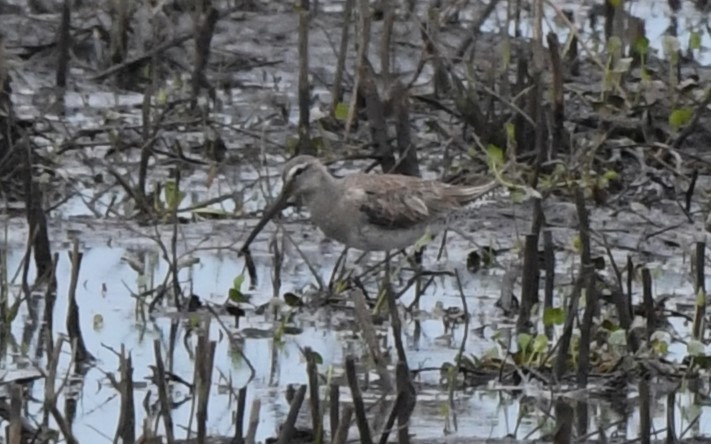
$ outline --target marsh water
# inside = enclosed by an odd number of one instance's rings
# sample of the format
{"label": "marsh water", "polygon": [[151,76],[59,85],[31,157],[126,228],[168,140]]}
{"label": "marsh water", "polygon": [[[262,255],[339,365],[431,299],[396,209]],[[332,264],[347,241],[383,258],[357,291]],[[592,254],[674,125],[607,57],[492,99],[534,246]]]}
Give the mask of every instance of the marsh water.
{"label": "marsh water", "polygon": [[[80,400],[73,430],[80,443],[112,441],[119,412],[119,398],[104,374],[118,370],[116,352],[124,345],[132,354],[139,400],[152,390],[149,380],[154,362],[153,341],[158,339],[167,350],[172,332],[179,339],[174,347],[170,371],[190,381],[193,375],[195,338],[188,334],[189,316],[178,315],[166,305],[146,319],[138,315],[136,295],[161,283],[169,269],[156,239],[170,243],[172,225],[142,226],[130,220],[131,204],[115,204],[126,197],[119,188],[99,180],[110,145],[100,143],[62,154],[58,169],[63,194],[72,196],[48,214],[53,251],[59,252],[55,335],[65,333],[66,301],[72,265],[68,255],[75,238],[84,254],[76,295],[86,347],[98,360],[74,395]],[[195,261],[180,271],[181,286],[207,304],[223,305],[236,277],[246,274],[244,259],[236,253],[263,207],[279,189],[278,166],[285,157],[280,150],[297,117],[294,105],[282,127],[271,127],[274,100],[295,101],[295,52],[296,17],[284,12],[274,17],[248,17],[216,37],[226,49],[256,54],[264,25],[288,36],[265,54],[287,62],[242,73],[243,87],[219,93],[225,109],[212,117],[226,126],[247,131],[229,131],[226,140],[231,163],[195,166],[183,174],[181,189],[186,192],[181,209],[222,195],[230,197],[208,208],[226,218],[206,219],[197,209],[181,213],[193,221],[177,226],[179,256]],[[473,356],[504,356],[500,338],[513,337],[515,320],[496,307],[505,270],[520,256],[522,234],[530,227],[530,207],[505,200],[491,203],[457,228],[466,238],[450,231],[442,257],[437,259],[440,237],[425,251],[424,268],[458,272],[470,315],[469,325],[448,329],[437,306],[462,307],[457,281],[450,276],[437,277],[420,301],[421,314],[402,318],[410,368],[435,368],[454,360],[466,335],[465,351]],[[362,352],[361,342],[354,333],[353,316],[345,301],[346,308],[301,309],[292,319],[293,330],[276,341],[273,335],[279,324],[271,312],[258,315],[252,307],[236,327],[230,316],[211,324],[210,337],[217,342],[209,420],[210,435],[230,436],[234,428],[234,389],[249,383],[247,406],[256,397],[263,401],[257,440],[276,435],[289,407],[284,394],[287,385],[307,383],[306,365],[300,349],[308,346],[324,358],[319,370],[341,375],[345,355]],[[552,431],[554,423],[546,413],[552,394],[533,382],[513,390],[493,384],[456,393],[457,430],[448,422],[448,392],[442,388],[438,370],[420,372],[415,381],[419,398],[410,429],[418,438],[439,439],[447,434],[477,438],[540,437]],[[653,270],[655,296],[670,295],[670,304],[688,307],[695,301],[688,256],[694,241],[703,238],[703,194],[694,201],[692,222],[669,200],[653,208],[592,208],[592,227],[605,233],[618,264],[633,254]],[[259,279],[250,289],[249,279],[242,285],[255,308],[290,292],[308,298],[318,282],[304,262],[308,261],[327,283],[342,249],[311,226],[306,213],[289,209],[280,227],[271,223],[252,246]],[[50,136],[43,141],[48,151],[56,151],[71,131],[114,124],[140,126],[142,96],[93,85],[78,85],[65,95],[66,116],[46,114]],[[579,263],[574,244],[576,229],[570,204],[559,201],[553,209],[557,267],[557,300],[569,292]],[[634,439],[638,434],[639,423],[634,390],[630,390],[627,410],[603,399],[589,397],[591,424],[617,424],[606,432]],[[3,216],[5,248],[11,294],[19,294],[19,273],[29,236],[23,217]],[[682,430],[698,416],[691,433],[696,436],[711,436],[711,407],[682,389],[676,398],[676,430]],[[20,117],[40,114],[37,102],[50,78],[35,70],[14,77],[13,99]],[[37,339],[23,345],[21,339],[31,319],[23,306],[13,329],[16,345],[3,356],[0,367],[10,370],[35,366]],[[666,1],[632,1],[632,12],[645,19],[652,46],[661,50],[661,38],[669,25]],[[668,360],[680,362],[686,355],[690,324],[675,317],[671,325],[680,337],[669,337]],[[467,254],[485,245],[500,250],[494,266],[472,273],[466,267]],[[708,20],[686,4],[679,16],[680,41]],[[314,69],[319,70],[319,56],[333,57],[325,33],[315,27],[312,39]],[[285,248],[280,287],[275,291],[272,279],[273,267],[272,239]],[[183,438],[192,413],[189,401],[172,411],[177,435]],[[655,429],[666,428],[666,394],[660,389],[652,410]],[[115,167],[122,175],[137,167],[138,152],[124,154]],[[177,130],[185,143],[200,143],[205,133],[186,126]],[[326,27],[342,5],[328,2],[320,19]],[[376,254],[355,265],[356,252],[349,253],[350,267],[360,270],[381,258]],[[166,165],[153,164],[151,181],[163,181],[169,176]],[[364,163],[349,162],[336,171],[341,175],[358,170]],[[680,228],[652,238],[649,233],[678,223]],[[587,7],[557,2],[583,16]],[[425,174],[437,177],[435,153]],[[243,152],[257,153],[263,164],[247,161]],[[413,302],[414,290],[401,296],[403,307]],[[191,393],[176,386],[172,395],[179,399]],[[70,356],[64,353],[60,375],[67,371]],[[392,346],[389,329],[382,327],[385,344]],[[486,24],[494,31],[505,13]],[[78,79],[88,74],[79,66],[72,69]],[[41,402],[29,404],[29,413],[42,408]],[[701,176],[699,189],[707,187],[709,179]],[[137,408],[138,427],[146,412]],[[404,55],[401,66],[416,65]],[[639,301],[641,285],[635,286],[635,302]],[[48,192],[48,206],[57,197]],[[42,394],[41,383],[32,388]]]}

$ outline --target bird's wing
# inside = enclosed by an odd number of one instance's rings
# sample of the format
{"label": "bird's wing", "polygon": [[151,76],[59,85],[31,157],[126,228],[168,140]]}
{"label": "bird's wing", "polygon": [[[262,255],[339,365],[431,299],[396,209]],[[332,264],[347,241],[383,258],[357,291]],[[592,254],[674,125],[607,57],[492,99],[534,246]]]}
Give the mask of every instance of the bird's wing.
{"label": "bird's wing", "polygon": [[388,175],[359,175],[357,179],[347,185],[346,199],[352,200],[348,203],[357,207],[369,223],[388,229],[397,229],[408,228],[421,223],[426,222],[449,210],[459,207],[457,200],[447,192],[448,187],[438,182],[420,179],[415,177]]}

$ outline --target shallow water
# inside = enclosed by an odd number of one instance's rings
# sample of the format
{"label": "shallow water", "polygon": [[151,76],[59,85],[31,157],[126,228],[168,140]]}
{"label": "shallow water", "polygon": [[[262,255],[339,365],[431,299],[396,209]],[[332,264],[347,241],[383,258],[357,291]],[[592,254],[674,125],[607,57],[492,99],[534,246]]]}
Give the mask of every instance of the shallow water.
{"label": "shallow water", "polygon": [[[86,376],[73,431],[80,442],[100,442],[103,438],[112,439],[119,414],[119,400],[103,372],[116,372],[119,363],[113,352],[123,345],[132,352],[136,381],[149,376],[154,362],[153,340],[160,339],[165,357],[174,316],[166,309],[147,323],[137,318],[133,293],[161,282],[168,269],[153,239],[157,231],[167,243],[171,227],[139,228],[119,220],[132,210],[111,202],[125,197],[117,186],[106,192],[89,179],[103,171],[110,142],[65,155],[59,171],[75,195],[51,214],[51,238],[58,256],[58,300],[55,309],[55,336],[64,333],[70,270],[68,254],[73,236],[79,238],[84,255],[77,293],[85,344],[99,362]],[[179,249],[200,261],[181,272],[182,285],[209,303],[222,305],[235,277],[244,272],[244,261],[235,252],[255,221],[242,216],[259,211],[279,187],[277,165],[283,157],[270,154],[271,142],[281,146],[296,120],[296,107],[291,106],[284,124],[273,124],[274,100],[295,101],[294,71],[287,65],[239,74],[244,84],[221,97],[228,110],[211,116],[225,125],[251,130],[257,137],[225,130],[227,148],[239,158],[237,164],[222,165],[209,185],[210,167],[197,167],[183,176],[182,189],[188,191],[181,209],[227,193],[233,197],[210,207],[237,216],[233,219],[197,222],[180,227]],[[232,435],[234,405],[221,374],[237,389],[250,380],[250,363],[256,373],[248,388],[247,409],[255,397],[263,400],[257,439],[275,435],[289,408],[283,395],[287,384],[306,384],[306,365],[299,349],[309,346],[323,357],[322,374],[332,367],[340,375],[345,354],[361,352],[362,342],[353,335],[350,310],[333,309],[300,313],[294,321],[300,332],[276,344],[271,334],[276,327],[272,317],[251,313],[235,328],[231,317],[221,319],[228,331],[219,322],[211,322],[210,338],[218,341],[208,422],[210,434]],[[545,406],[551,394],[529,383],[518,394],[495,387],[457,392],[455,402],[460,437],[540,436],[552,430],[552,420],[539,427],[546,417],[532,399]],[[501,290],[502,266],[472,274],[465,269],[466,254],[475,246],[452,234],[444,261],[437,262],[431,247],[424,263],[428,268],[459,271],[471,317],[465,352],[480,357],[497,348],[495,334],[508,334],[513,323],[494,306]],[[631,243],[652,254],[642,255],[654,275],[654,294],[674,294],[672,302],[693,303],[694,295],[688,272],[690,266],[682,251],[700,230],[701,220],[667,236],[677,236],[682,249],[661,248],[656,239],[640,242],[649,226],[636,218],[615,215],[621,233],[609,233],[611,243],[629,247],[612,249],[616,262],[623,265]],[[100,127],[115,119],[121,125],[140,125],[141,95],[98,90],[96,85],[79,85],[66,96],[67,118],[47,115],[57,135],[40,143],[52,153],[75,130]],[[461,300],[454,278],[437,278],[419,305],[429,318],[419,321],[420,337],[415,339],[415,320],[404,320],[404,336],[410,368],[435,367],[454,360],[464,335],[463,325],[450,334],[432,312],[439,301],[446,307],[461,307]],[[416,381],[419,396],[410,431],[423,439],[443,437],[447,391],[437,388],[439,371],[422,372]],[[469,231],[480,244],[513,249],[497,257],[504,266],[513,261],[529,222],[482,216]],[[285,225],[327,282],[341,247],[325,240],[305,221]],[[274,229],[272,225],[254,244],[260,282],[249,291],[256,306],[271,301],[274,292],[271,281],[272,257],[267,246]],[[577,254],[572,247],[573,223],[556,233],[559,285],[557,296],[569,293],[571,277],[577,270]],[[663,34],[669,24],[665,1],[631,1],[632,13],[645,17],[652,47],[661,51]],[[289,290],[300,293],[315,282],[293,247],[288,247],[278,296]],[[677,430],[683,430],[694,408],[702,415],[693,433],[711,436],[710,405],[696,405],[692,393],[679,391],[676,413]],[[188,380],[192,380],[194,335],[183,345],[188,320],[179,320],[171,371]],[[24,255],[27,228],[20,219],[2,220],[7,228],[7,268],[13,276]],[[13,95],[20,116],[32,117],[41,112],[32,100],[42,93],[35,86],[48,83],[36,75],[19,79]],[[590,399],[590,426],[599,421],[610,425],[621,418],[611,403]],[[678,22],[683,49],[690,30],[699,28],[707,18],[694,12],[686,1]],[[635,390],[630,390],[630,418],[616,429],[619,434],[632,438],[638,437],[639,419]],[[11,369],[35,358],[36,337],[33,344],[0,361],[0,369]],[[333,55],[322,32],[314,32],[312,43],[321,49],[311,54],[315,61]],[[136,169],[137,150],[119,155],[114,165],[121,173]],[[201,144],[205,135],[188,125],[176,130],[185,143]],[[653,405],[655,430],[666,426],[665,395]],[[397,69],[410,70],[417,66],[418,47],[397,60]],[[186,426],[190,417],[190,402],[173,411],[175,425]],[[668,358],[679,362],[687,353],[685,344],[672,342]],[[13,324],[13,333],[20,339],[29,317],[23,305],[19,320]],[[141,275],[121,258],[138,256],[147,263]],[[151,168],[151,180],[164,182],[168,176],[165,165]],[[559,2],[574,9],[579,23],[590,6]],[[242,45],[232,42],[231,50],[268,50],[252,42]],[[671,325],[686,339],[689,325],[675,317]],[[246,159],[246,152],[259,151],[268,168]],[[136,390],[138,404],[150,389],[155,402],[155,388],[150,383]],[[549,8],[546,29],[556,29],[562,42],[566,32],[552,22],[552,12]],[[293,48],[272,51],[293,64]],[[237,353],[227,336],[239,337],[244,357]],[[43,398],[43,386],[39,382],[32,387],[34,397]],[[486,25],[490,31],[506,16],[500,14]],[[64,351],[60,375],[66,370],[70,355]],[[139,430],[145,412],[138,406],[136,423]],[[189,393],[178,385],[172,394],[178,398]],[[408,291],[400,301],[408,305],[415,293]],[[245,32],[249,36],[258,35],[262,30],[257,26]],[[338,172],[346,173],[361,165],[348,164]],[[702,45],[710,46],[708,33],[702,33]],[[608,214],[602,212],[596,220],[602,226]],[[666,218],[664,212],[649,215],[654,220]],[[30,412],[40,411],[42,405],[30,403]],[[390,332],[382,332],[388,345],[392,347]],[[568,396],[579,400],[587,395],[574,392]],[[698,57],[704,63],[709,56],[704,49]],[[282,25],[290,38],[291,22]],[[328,94],[317,88],[323,104]],[[11,294],[21,294],[15,280]],[[109,205],[118,213],[104,216]],[[176,436],[185,436],[185,431],[178,426]],[[350,398],[344,387],[341,399]],[[94,200],[93,211],[85,202]],[[294,221],[293,210],[285,214]]]}
{"label": "shallow water", "polygon": [[[97,368],[90,371],[85,380],[74,430],[80,442],[90,442],[112,433],[118,417],[119,401],[102,372],[117,370],[118,362],[112,351],[124,345],[132,352],[137,382],[150,374],[149,365],[154,364],[153,340],[159,339],[166,353],[172,317],[160,315],[146,324],[137,319],[131,292],[151,282],[160,283],[168,268],[155,249],[122,248],[120,239],[103,240],[87,236],[77,295],[86,347],[98,360]],[[348,326],[349,312],[329,310],[315,313],[303,313],[294,319],[302,333],[285,336],[282,343],[276,345],[270,334],[265,337],[251,335],[243,339],[244,359],[234,352],[221,326],[212,321],[210,338],[218,341],[210,402],[209,429],[211,433],[229,435],[233,429],[229,391],[219,388],[226,383],[221,374],[231,381],[235,390],[249,381],[250,372],[244,358],[256,369],[254,379],[249,383],[247,407],[255,396],[263,400],[258,438],[262,439],[275,434],[279,423],[284,420],[288,409],[283,393],[285,385],[307,383],[305,364],[298,347],[310,347],[323,357],[322,373],[332,366],[339,374],[345,354],[358,352],[361,346]],[[524,415],[516,436],[523,436],[537,428],[543,413],[520,406],[521,397],[492,388],[456,393],[455,402],[460,434],[464,436],[501,437],[513,432],[519,415]],[[436,265],[445,269],[458,267],[472,317],[465,351],[481,357],[495,346],[493,335],[510,324],[493,305],[498,295],[501,270],[471,274],[460,266],[464,249],[449,247],[450,260]],[[221,304],[226,300],[226,291],[244,267],[243,261],[232,252],[206,250],[192,254],[201,262],[181,272],[181,279],[192,281],[192,291],[208,303]],[[463,326],[458,327],[450,338],[440,318],[422,320],[420,341],[413,342],[414,321],[404,322],[404,336],[410,368],[437,367],[446,361],[453,362],[463,337]],[[448,404],[446,391],[434,389],[439,372],[422,372],[416,383],[427,384],[418,394],[418,403],[411,431],[423,439],[441,436],[445,421],[442,409]],[[65,331],[66,299],[71,265],[66,251],[59,248],[58,297],[55,312],[55,335]],[[423,310],[431,312],[437,300],[446,306],[462,306],[453,278],[446,278],[428,291],[421,304]],[[655,277],[655,294],[673,292],[681,299],[688,299],[693,292],[684,274],[666,272]],[[313,278],[299,265],[296,253],[291,252],[285,262],[282,291],[298,290],[313,282]],[[182,342],[186,325],[178,321],[178,339],[171,370],[190,382],[195,364]],[[259,284],[251,292],[255,306],[268,302],[272,296],[268,255],[256,253],[255,257],[260,274]],[[222,320],[237,337],[248,327],[271,332],[276,326],[269,316],[251,314],[241,321],[237,330],[228,316]],[[323,246],[306,250],[326,280],[339,250],[334,246]],[[593,418],[607,417],[610,423],[618,419],[605,402],[591,401],[593,406],[590,413]],[[138,253],[146,261],[145,277],[141,277],[121,257]],[[8,258],[9,271],[15,270],[20,264],[24,249],[11,247]],[[173,411],[175,424],[187,424],[191,405],[187,403]],[[656,427],[663,428],[666,420],[663,397],[654,410]],[[669,358],[678,360],[687,353],[684,346],[672,343]],[[711,413],[705,405],[701,409],[700,434],[711,433],[703,418]],[[636,436],[637,416],[633,413],[626,427],[627,436]],[[547,398],[546,391],[533,386],[523,389],[533,396]],[[23,321],[15,322],[15,334],[19,336],[28,314],[22,312]],[[173,393],[178,398],[187,395],[185,388],[178,386]],[[676,402],[688,406],[692,399],[682,394]],[[145,387],[136,391],[137,402],[145,396]],[[145,412],[139,408],[137,412],[139,425]],[[404,295],[402,302],[407,304],[412,297],[411,293]],[[42,394],[42,385],[36,384],[32,390]],[[483,336],[473,332],[484,325]],[[679,332],[689,328],[675,323]],[[434,266],[431,255],[424,263]],[[101,325],[95,325],[96,316],[101,316]],[[278,355],[273,369],[272,352]],[[5,361],[3,367],[10,368],[14,363]],[[190,337],[190,348],[195,347],[195,339]],[[534,432],[534,437],[544,433],[545,429]],[[181,430],[176,430],[178,437],[185,433]],[[344,387],[343,399],[349,398]]]}

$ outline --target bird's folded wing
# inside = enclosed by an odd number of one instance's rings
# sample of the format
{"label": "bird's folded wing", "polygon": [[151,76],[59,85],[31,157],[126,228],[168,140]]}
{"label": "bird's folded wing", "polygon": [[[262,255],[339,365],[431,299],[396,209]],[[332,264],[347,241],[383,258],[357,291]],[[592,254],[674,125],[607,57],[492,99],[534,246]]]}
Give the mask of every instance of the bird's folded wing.
{"label": "bird's folded wing", "polygon": [[373,180],[363,182],[349,188],[346,198],[351,200],[350,204],[358,208],[366,218],[369,223],[387,229],[405,229],[431,220],[445,212],[458,207],[457,201],[448,196],[441,184],[428,181],[423,181],[416,178],[404,178],[400,176],[395,179],[384,176],[373,175]]}

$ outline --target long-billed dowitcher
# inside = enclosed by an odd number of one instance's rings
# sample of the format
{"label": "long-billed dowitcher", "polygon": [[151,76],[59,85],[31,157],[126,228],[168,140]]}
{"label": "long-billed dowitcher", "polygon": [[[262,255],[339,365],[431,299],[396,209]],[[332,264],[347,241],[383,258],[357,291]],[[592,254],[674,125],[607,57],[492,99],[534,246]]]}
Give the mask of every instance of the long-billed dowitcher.
{"label": "long-billed dowitcher", "polygon": [[495,189],[499,184],[494,180],[479,186],[463,186],[446,184],[440,181],[395,174],[375,174],[357,173],[340,178],[334,177],[318,159],[312,156],[301,155],[295,157],[286,163],[282,171],[283,187],[276,201],[265,213],[244,245],[243,250],[247,248],[256,235],[275,214],[285,207],[290,198],[298,199],[309,209],[312,222],[328,237],[350,247],[367,251],[386,251],[403,249],[416,243],[428,230],[433,236],[446,227],[452,215],[466,205]]}

